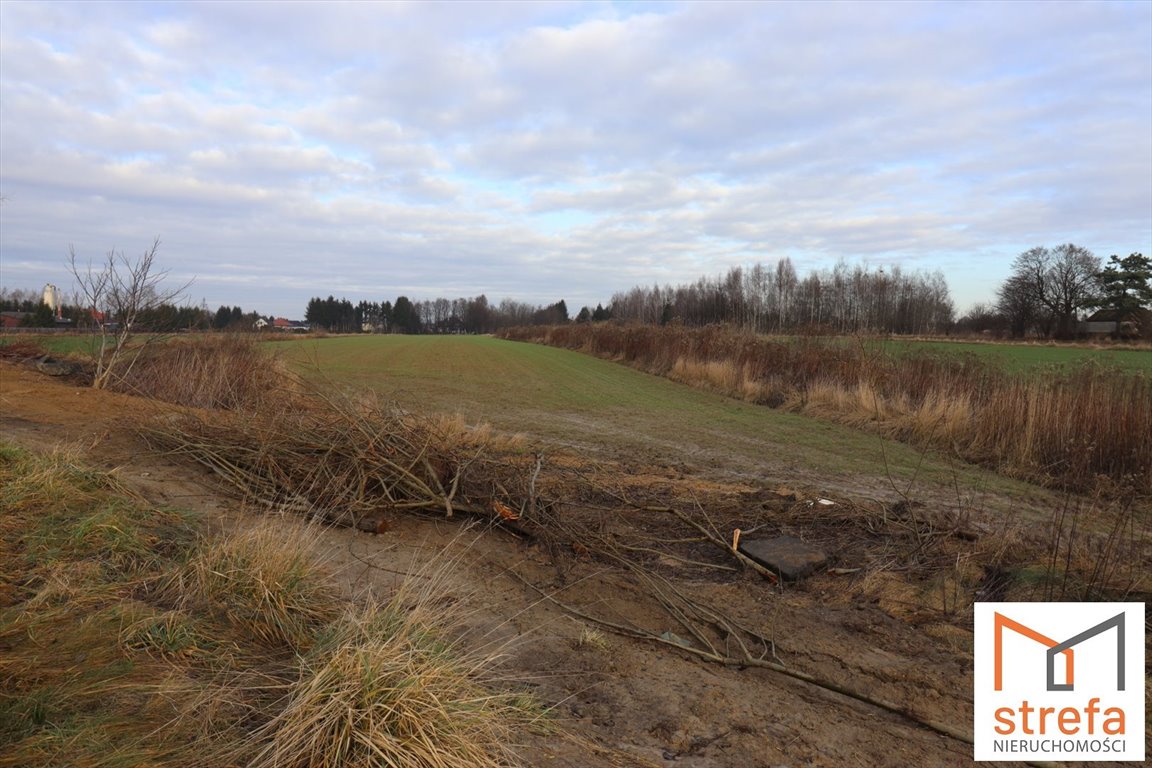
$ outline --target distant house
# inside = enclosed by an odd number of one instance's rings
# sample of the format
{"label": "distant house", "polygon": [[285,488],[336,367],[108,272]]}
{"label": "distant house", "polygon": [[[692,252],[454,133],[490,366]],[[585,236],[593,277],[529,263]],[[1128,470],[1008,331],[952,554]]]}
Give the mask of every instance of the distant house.
{"label": "distant house", "polygon": [[254,324],[254,328],[258,330],[263,330],[268,327],[269,323],[265,319],[261,317],[256,320]]}
{"label": "distant house", "polygon": [[311,331],[310,325],[304,322],[285,319],[285,318],[274,318],[272,325],[274,329],[283,332],[306,333]]}
{"label": "distant house", "polygon": [[22,321],[32,313],[27,312],[6,311],[0,314],[0,328],[13,328],[20,327]]}
{"label": "distant house", "polygon": [[1131,339],[1143,337],[1152,337],[1152,310],[1141,309],[1125,312],[1113,309],[1096,311],[1077,326],[1079,334],[1089,338],[1124,338]]}

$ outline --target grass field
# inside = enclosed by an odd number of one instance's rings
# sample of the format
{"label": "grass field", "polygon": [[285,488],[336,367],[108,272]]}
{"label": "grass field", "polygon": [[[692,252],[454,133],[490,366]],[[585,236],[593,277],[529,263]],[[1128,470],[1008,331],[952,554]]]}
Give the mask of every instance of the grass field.
{"label": "grass field", "polygon": [[706,392],[590,356],[556,348],[483,337],[369,336],[306,340],[278,346],[293,363],[331,380],[333,386],[351,385],[379,391],[410,407],[458,413],[471,422],[488,422],[501,429],[529,434],[578,449],[607,447],[619,457],[635,456],[660,465],[704,467],[741,475],[751,483],[809,484],[828,489],[892,495],[895,489],[970,496],[986,491],[1007,492],[1020,499],[1042,493],[1033,487],[972,467],[928,456],[908,446],[825,421],[771,409]]}
{"label": "grass field", "polygon": [[[1152,372],[1152,348],[1132,346],[1108,346],[1100,347],[1045,344],[1024,344],[911,340],[855,340],[846,338],[844,343],[861,344],[887,352],[909,351],[913,352],[934,351],[950,354],[970,354],[1000,362],[1009,370],[1020,371],[1045,367],[1078,365],[1089,361],[1128,370]],[[98,344],[98,337],[80,334],[0,334],[0,346],[23,341],[34,343],[55,354],[89,354]]]}
{"label": "grass field", "polygon": [[89,335],[79,334],[6,334],[0,334],[0,346],[25,343],[34,344],[55,355],[63,356],[68,355],[84,355],[91,354],[94,349],[98,348],[98,338]]}
{"label": "grass field", "polygon": [[[34,334],[20,334],[0,334],[0,346],[16,344],[34,344],[54,356],[63,357],[69,356],[82,357],[93,357],[100,348],[100,335],[85,333]],[[132,343],[138,343],[158,336],[154,334],[137,334],[132,337]],[[162,336],[158,340],[166,338],[178,338],[182,339],[195,338],[200,334],[180,334],[174,336],[168,335]],[[109,335],[108,344],[113,344],[116,337]]]}
{"label": "grass field", "polygon": [[1147,347],[1099,347],[1035,344],[1015,344],[968,342],[890,340],[881,343],[881,348],[887,351],[907,350],[912,352],[935,351],[951,354],[970,354],[997,361],[1011,371],[1023,371],[1041,367],[1079,365],[1088,362],[1130,370],[1152,372],[1152,350]]}
{"label": "grass field", "polygon": [[[913,477],[937,485],[948,483],[957,470],[966,473],[966,486],[999,487],[1007,481],[978,473],[970,467],[955,470],[947,460],[924,461],[917,449],[859,431],[858,417],[830,419],[816,407],[773,410],[698,391],[603,360],[537,344],[521,345],[490,338],[462,337],[347,336],[318,339],[292,339],[268,348],[287,352],[296,364],[318,371],[338,385],[349,384],[381,391],[413,407],[459,413],[471,422],[487,421],[504,430],[524,432],[576,446],[609,445],[653,459],[728,467],[742,474],[805,475],[809,482],[851,478],[850,484],[858,488],[862,478],[873,478],[869,484],[905,487]],[[1152,351],[1135,349],[913,341],[843,339],[843,343],[859,344],[868,359],[898,358],[902,349],[916,354],[928,349],[946,359],[999,360],[999,370],[1063,375],[1088,359],[1121,371],[1152,372]],[[56,354],[83,353],[92,343],[91,336],[0,336],[0,344],[23,340],[44,343]],[[944,443],[910,440],[920,445]]]}

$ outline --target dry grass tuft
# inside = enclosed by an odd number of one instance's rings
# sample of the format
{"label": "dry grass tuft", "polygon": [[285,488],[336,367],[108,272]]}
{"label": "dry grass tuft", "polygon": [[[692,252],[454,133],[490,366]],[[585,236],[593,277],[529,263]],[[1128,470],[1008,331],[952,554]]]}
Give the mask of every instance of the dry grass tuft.
{"label": "dry grass tuft", "polygon": [[483,671],[491,665],[491,659],[474,655],[446,640],[427,610],[400,608],[394,603],[351,611],[332,627],[331,633],[301,664],[300,675],[291,687],[283,710],[260,731],[267,743],[247,764],[253,768],[280,768],[341,766],[427,768],[480,768],[507,765],[512,756],[507,752],[515,729],[534,717],[513,695],[495,693],[483,683]]}
{"label": "dry grass tuft", "polygon": [[118,635],[119,646],[127,654],[142,653],[154,658],[161,657],[174,660],[212,653],[219,644],[217,640],[208,637],[186,612],[175,610],[161,610],[145,603],[139,603],[135,612],[127,615]]}
{"label": "dry grass tuft", "polygon": [[244,637],[269,646],[285,646],[302,653],[310,647],[317,629],[333,619],[338,611],[338,593],[323,567],[315,550],[315,536],[308,528],[267,518],[257,525],[218,539],[203,540],[193,552],[187,564],[174,575],[164,588],[165,593],[185,611],[209,611],[217,613],[223,622],[239,630]]}

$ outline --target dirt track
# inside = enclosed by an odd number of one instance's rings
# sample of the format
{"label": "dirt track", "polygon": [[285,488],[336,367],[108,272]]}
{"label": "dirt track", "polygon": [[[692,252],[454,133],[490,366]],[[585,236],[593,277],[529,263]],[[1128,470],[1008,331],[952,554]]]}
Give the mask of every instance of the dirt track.
{"label": "dirt track", "polygon": [[[445,610],[462,611],[472,642],[493,643],[505,649],[507,677],[523,682],[556,709],[556,733],[524,735],[524,763],[534,766],[670,766],[705,767],[969,765],[972,747],[895,714],[766,669],[713,665],[671,645],[625,637],[581,620],[540,596],[538,589],[575,609],[654,633],[686,633],[654,600],[635,575],[567,540],[525,541],[499,531],[467,530],[456,520],[395,517],[381,536],[331,528],[320,535],[333,567],[343,574],[350,591],[389,591],[405,574],[439,558],[454,560],[454,594],[445,596]],[[699,604],[712,607],[775,643],[775,658],[789,667],[907,709],[962,731],[971,728],[971,621],[961,604],[953,616],[930,604],[939,576],[883,571],[819,574],[797,586],[775,587],[754,573],[693,568],[673,558],[648,559],[655,573]],[[115,469],[122,479],[153,501],[202,511],[213,526],[241,526],[258,511],[242,509],[202,471],[147,452],[124,425],[124,417],[141,412],[141,400],[70,385],[0,362],[0,421],[4,438],[30,448],[72,445],[95,464]],[[780,490],[727,486],[671,476],[666,470],[604,463],[596,471],[645,493],[696,493],[725,520],[743,505],[757,509],[759,524],[784,530],[798,522],[778,519]],[[633,542],[650,535],[659,517],[589,501],[560,501],[566,518]],[[832,526],[822,540],[837,565],[849,566],[868,557],[867,544]],[[301,524],[287,516],[284,525]]]}

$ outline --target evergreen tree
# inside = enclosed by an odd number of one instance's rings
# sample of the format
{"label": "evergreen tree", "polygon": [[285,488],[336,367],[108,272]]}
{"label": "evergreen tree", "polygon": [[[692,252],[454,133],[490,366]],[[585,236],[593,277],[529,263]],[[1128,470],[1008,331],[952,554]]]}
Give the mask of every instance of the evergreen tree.
{"label": "evergreen tree", "polygon": [[1112,255],[1107,266],[1097,274],[1100,285],[1101,295],[1094,305],[1104,309],[1116,310],[1121,313],[1129,313],[1140,308],[1152,308],[1152,259],[1139,253],[1134,253],[1122,259],[1116,255]]}
{"label": "evergreen tree", "polygon": [[392,308],[392,331],[398,333],[415,334],[420,332],[420,321],[413,304],[407,296],[399,296]]}
{"label": "evergreen tree", "polygon": [[41,302],[33,309],[32,313],[26,316],[21,320],[20,325],[24,327],[42,328],[55,327],[55,316],[52,309],[45,303]]}

